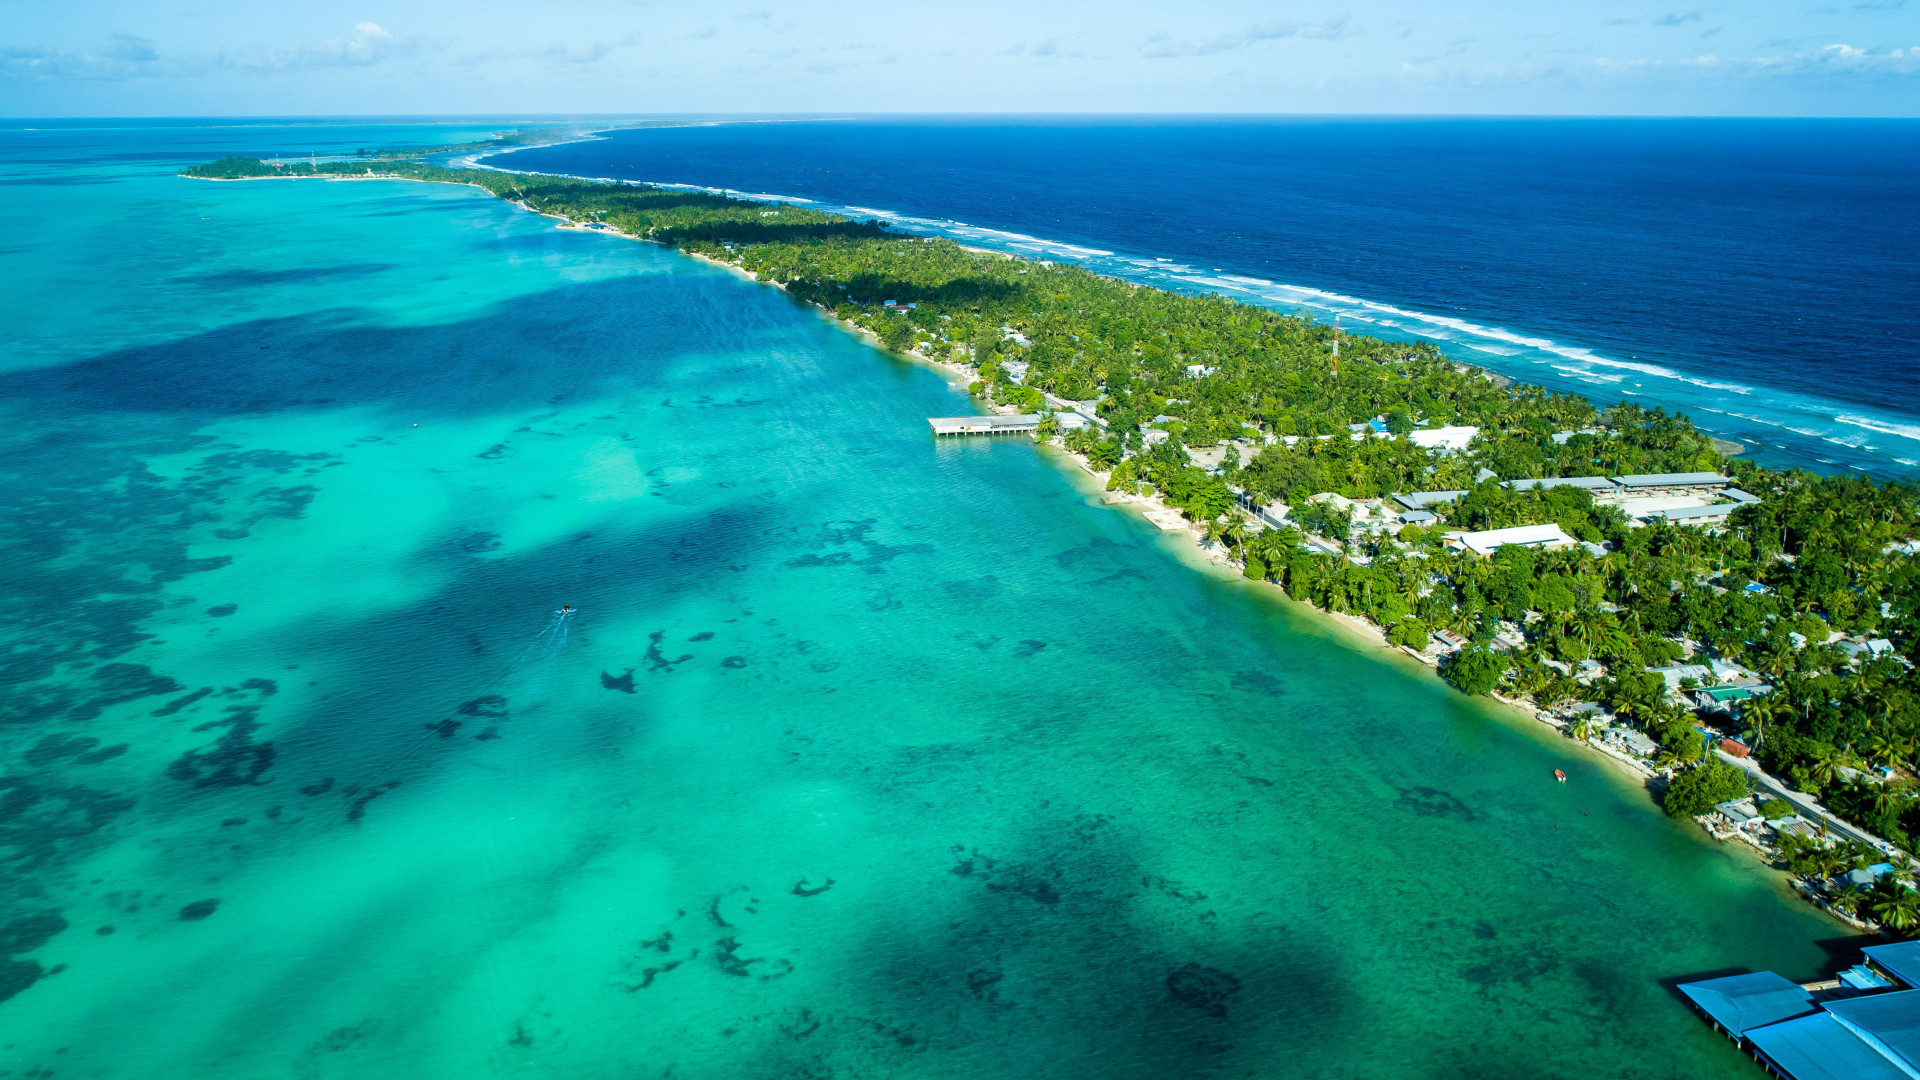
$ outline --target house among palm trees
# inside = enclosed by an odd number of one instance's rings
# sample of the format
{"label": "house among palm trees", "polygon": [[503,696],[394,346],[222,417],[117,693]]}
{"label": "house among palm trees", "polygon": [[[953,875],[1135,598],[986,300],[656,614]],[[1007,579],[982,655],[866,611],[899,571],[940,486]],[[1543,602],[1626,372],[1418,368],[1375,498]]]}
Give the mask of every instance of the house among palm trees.
{"label": "house among palm trees", "polygon": [[1771,1074],[1789,1080],[1912,1080],[1920,1069],[1920,941],[1866,947],[1863,962],[1831,979],[1800,985],[1772,972],[1757,972],[1681,984],[1676,988],[1715,1028],[1735,1041]]}

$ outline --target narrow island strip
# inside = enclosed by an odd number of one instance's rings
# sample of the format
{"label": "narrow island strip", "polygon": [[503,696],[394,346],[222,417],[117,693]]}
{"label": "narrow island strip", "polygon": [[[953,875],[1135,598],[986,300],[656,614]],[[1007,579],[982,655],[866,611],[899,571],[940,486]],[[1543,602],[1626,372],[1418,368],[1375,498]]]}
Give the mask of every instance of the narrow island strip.
{"label": "narrow island strip", "polygon": [[[990,253],[801,206],[674,188],[432,164],[418,151],[280,164],[233,156],[182,173],[203,180],[387,178],[470,185],[567,225],[659,243],[772,284],[895,352],[944,366],[992,413],[1031,417],[1032,437],[1068,452],[1110,493],[1105,501],[1141,505],[1161,528],[1192,530],[1212,556],[1433,666],[1454,688],[1514,704],[1643,775],[1672,815],[1695,818],[1718,838],[1747,841],[1792,875],[1801,894],[1845,921],[1905,937],[1920,934],[1912,839],[1920,830],[1920,683],[1913,661],[1920,644],[1920,490],[1908,483],[1770,469],[1735,457],[1683,416],[1625,401],[1608,406],[1518,383],[1449,358],[1431,343],[1392,343],[1218,296],[1177,294],[1100,276],[1080,267]],[[526,142],[508,135],[481,150]]]}

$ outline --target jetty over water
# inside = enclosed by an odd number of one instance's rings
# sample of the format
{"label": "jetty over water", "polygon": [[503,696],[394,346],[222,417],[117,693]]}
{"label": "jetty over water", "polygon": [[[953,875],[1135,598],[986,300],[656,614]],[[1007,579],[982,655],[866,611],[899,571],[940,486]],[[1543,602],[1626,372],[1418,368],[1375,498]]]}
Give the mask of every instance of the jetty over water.
{"label": "jetty over water", "polygon": [[1920,941],[1866,946],[1863,962],[1824,982],[1797,984],[1773,972],[1759,972],[1679,984],[1677,988],[1715,1029],[1725,1034],[1760,1063],[1769,1074],[1789,1080],[1907,1080],[1920,1073],[1920,949]]}
{"label": "jetty over water", "polygon": [[1009,415],[977,415],[954,417],[936,417],[927,419],[935,436],[952,435],[1022,433],[1036,431],[1042,418],[1039,414],[1013,414]]}

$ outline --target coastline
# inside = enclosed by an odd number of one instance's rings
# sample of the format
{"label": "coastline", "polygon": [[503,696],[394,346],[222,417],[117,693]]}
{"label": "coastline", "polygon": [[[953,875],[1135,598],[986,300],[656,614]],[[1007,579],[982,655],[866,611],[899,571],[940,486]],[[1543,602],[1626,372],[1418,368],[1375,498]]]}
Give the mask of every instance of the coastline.
{"label": "coastline", "polygon": [[[396,175],[346,175],[235,177],[231,179],[401,179],[427,183],[450,183],[478,188],[517,207],[558,222],[557,227],[656,243],[729,271],[757,284],[769,284],[813,308],[859,339],[903,359],[913,360],[935,368],[962,390],[979,372],[971,365],[922,353],[917,347],[905,350],[889,348],[874,331],[811,299],[795,296],[784,281],[758,275],[737,260],[732,261],[596,222],[591,223],[507,197],[477,182]],[[1244,570],[1245,564],[1220,545],[1207,541],[1192,521],[1176,528],[1154,520],[1152,515],[1181,515],[1158,491],[1151,494],[1111,492],[1099,500],[1105,507],[1135,511],[1164,532],[1181,532],[1181,550],[1224,571]],[[1438,679],[1435,660],[1389,642],[1386,630],[1370,620],[1351,613],[1332,610],[1290,596],[1279,583],[1261,581],[1280,590],[1280,598],[1311,608],[1334,635],[1344,637],[1350,646],[1402,651],[1429,669],[1427,674]],[[1511,716],[1531,718],[1571,737],[1566,726],[1525,695],[1511,697],[1492,692],[1487,695]],[[1642,786],[1654,788],[1663,777],[1640,762],[1589,739],[1577,740],[1641,781]],[[1079,469],[1087,473],[1087,482],[1104,486],[1109,474],[1098,470],[1088,457],[1064,446],[1036,439],[1036,443],[1066,454]],[[1023,262],[1020,256],[978,248],[962,248],[977,254]],[[504,174],[525,175],[491,166],[476,166]]]}
{"label": "coastline", "polygon": [[[1672,777],[1672,769],[1655,770],[1649,764],[1604,744],[1596,737],[1576,738],[1569,725],[1526,695],[1509,696],[1495,691],[1483,695],[1495,703],[1494,713],[1515,722],[1532,720],[1574,743],[1596,763],[1611,766],[1607,773],[1658,798]],[[1206,563],[1222,573],[1235,572],[1244,578],[1244,565],[1217,544],[1210,544],[1193,521],[1172,530],[1152,520],[1151,513],[1185,515],[1158,492],[1122,494],[1111,491],[1093,496],[1106,508],[1131,512],[1163,533],[1178,532],[1178,547],[1199,570]],[[1391,643],[1386,630],[1366,618],[1347,612],[1332,611],[1290,596],[1279,583],[1262,579],[1247,582],[1278,591],[1277,599],[1307,610],[1336,638],[1355,649],[1397,652],[1426,669],[1423,676],[1452,688],[1438,673],[1438,660]],[[932,367],[963,391],[978,371],[972,366],[910,350],[891,350],[870,330],[819,305],[799,300],[860,340],[891,355]],[[1787,894],[1798,897],[1852,930],[1871,926],[1842,914],[1778,864],[1764,849],[1753,848],[1760,869],[1783,883]],[[1110,473],[1098,470],[1086,456],[1068,448],[1061,441],[1033,439],[1036,448],[1062,455],[1072,466],[1056,462],[1071,483],[1092,482],[1103,490]],[[681,253],[734,272],[749,282],[771,285],[790,294],[783,282],[761,279],[741,265],[691,251]],[[1728,842],[1700,818],[1697,839],[1724,847]],[[982,249],[972,249],[985,256],[1017,258]]]}

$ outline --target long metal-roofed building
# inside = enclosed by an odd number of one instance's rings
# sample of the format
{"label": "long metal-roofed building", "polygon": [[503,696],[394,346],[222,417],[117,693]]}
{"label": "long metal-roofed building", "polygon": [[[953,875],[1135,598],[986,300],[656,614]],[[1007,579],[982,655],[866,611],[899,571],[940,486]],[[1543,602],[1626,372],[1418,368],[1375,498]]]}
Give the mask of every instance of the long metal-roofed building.
{"label": "long metal-roofed building", "polygon": [[1042,417],[1038,414],[988,415],[928,418],[934,435],[997,434],[1031,432],[1037,430]]}
{"label": "long metal-roofed building", "polygon": [[1766,970],[1681,985],[1677,987],[1717,1029],[1738,1041],[1750,1030],[1817,1012],[1818,1008],[1810,991],[1778,974]]}
{"label": "long metal-roofed building", "polygon": [[1681,984],[1677,988],[1714,1026],[1747,1050],[1768,1073],[1789,1080],[1913,1080],[1920,1075],[1920,988],[1920,941],[1866,947],[1865,962],[1826,982],[1799,984],[1767,971]]}
{"label": "long metal-roofed building", "polygon": [[1920,987],[1920,941],[1906,941],[1892,944],[1869,946],[1863,949],[1866,965],[1908,986]]}
{"label": "long metal-roofed building", "polygon": [[1677,507],[1654,511],[1645,516],[1647,520],[1659,519],[1675,524],[1687,524],[1692,525],[1726,521],[1744,504],[1728,502],[1701,506]]}
{"label": "long metal-roofed building", "polygon": [[1612,480],[1603,476],[1584,476],[1580,477],[1561,477],[1520,479],[1506,482],[1504,486],[1516,491],[1541,490],[1562,487],[1572,487],[1599,492],[1609,492],[1617,489]]}
{"label": "long metal-roofed building", "polygon": [[1463,490],[1441,490],[1398,494],[1392,496],[1393,500],[1410,511],[1426,510],[1435,505],[1450,503],[1467,493]]}
{"label": "long metal-roofed building", "polygon": [[1612,482],[1626,495],[1648,495],[1660,493],[1709,493],[1723,489],[1731,484],[1731,478],[1720,474],[1706,472],[1640,474],[1611,477]]}
{"label": "long metal-roofed building", "polygon": [[1920,1073],[1920,990],[1905,990],[1828,1001],[1824,1011],[1748,1031],[1747,1037],[1760,1063],[1789,1080],[1910,1080]]}

